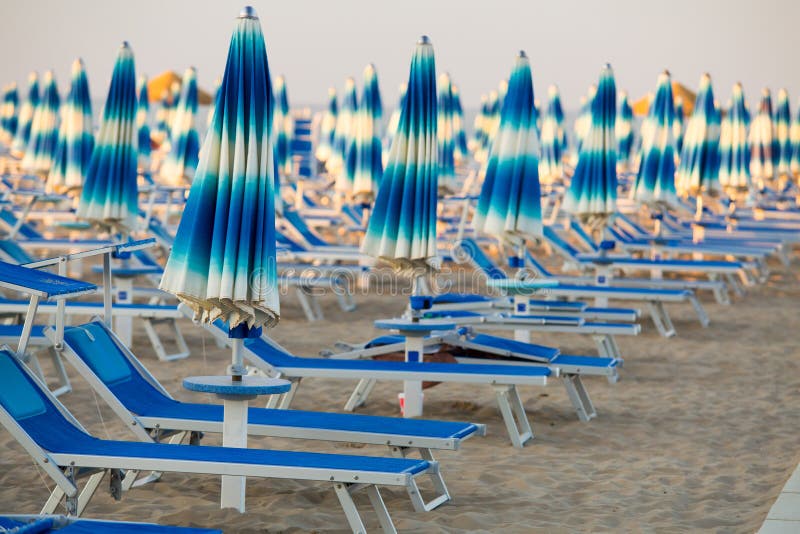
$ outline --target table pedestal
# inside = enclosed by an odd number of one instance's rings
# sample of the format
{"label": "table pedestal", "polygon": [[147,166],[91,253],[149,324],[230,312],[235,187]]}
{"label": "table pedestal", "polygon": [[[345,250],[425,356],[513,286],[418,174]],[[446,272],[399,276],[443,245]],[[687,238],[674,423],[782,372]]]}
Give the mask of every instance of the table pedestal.
{"label": "table pedestal", "polygon": [[[223,424],[223,447],[246,448],[248,435],[248,398],[223,398],[224,419]],[[220,502],[221,508],[233,508],[241,513],[245,513],[245,499],[246,477],[240,476],[223,475],[221,483],[221,498]]]}
{"label": "table pedestal", "polygon": [[[119,315],[114,320],[115,324],[114,331],[123,343],[129,348],[131,348],[132,342],[133,318],[131,315]],[[133,304],[133,277],[115,276],[116,282],[116,302],[120,304]]]}
{"label": "table pedestal", "polygon": [[[423,402],[422,383],[418,381],[405,381],[403,393],[404,395],[404,402],[403,417],[408,418],[421,416],[423,412]],[[423,362],[424,347],[423,340],[424,336],[413,336],[406,333],[405,358],[406,362],[412,362],[419,363]]]}
{"label": "table pedestal", "polygon": [[[516,315],[528,315],[530,311],[529,306],[530,300],[530,296],[516,294],[513,298],[513,313]],[[531,337],[530,329],[514,329],[514,340],[521,342],[530,343]]]}

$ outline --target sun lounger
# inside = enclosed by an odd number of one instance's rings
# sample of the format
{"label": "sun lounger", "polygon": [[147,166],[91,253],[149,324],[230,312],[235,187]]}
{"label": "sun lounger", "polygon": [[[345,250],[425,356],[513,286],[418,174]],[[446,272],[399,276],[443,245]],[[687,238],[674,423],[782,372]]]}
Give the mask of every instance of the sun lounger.
{"label": "sun lounger", "polygon": [[96,520],[92,519],[82,519],[61,515],[6,515],[0,517],[0,534],[127,534],[222,534],[222,530],[191,527],[166,526],[148,523]]}
{"label": "sun lounger", "polygon": [[[130,470],[238,476],[322,482],[333,485],[353,532],[363,532],[365,528],[350,494],[357,489],[366,489],[383,529],[394,533],[393,524],[378,491],[378,485],[388,485],[406,489],[419,506],[421,499],[417,482],[418,477],[438,468],[438,464],[425,460],[355,456],[287,451],[264,450],[105,440],[90,435],[40,381],[18,361],[10,350],[4,348],[0,353],[0,422],[56,485],[42,512],[51,514],[65,497],[68,512],[73,515],[80,514],[106,474],[110,475],[112,496],[120,498],[124,472]],[[83,489],[79,489],[76,477],[86,471],[92,472]]]}

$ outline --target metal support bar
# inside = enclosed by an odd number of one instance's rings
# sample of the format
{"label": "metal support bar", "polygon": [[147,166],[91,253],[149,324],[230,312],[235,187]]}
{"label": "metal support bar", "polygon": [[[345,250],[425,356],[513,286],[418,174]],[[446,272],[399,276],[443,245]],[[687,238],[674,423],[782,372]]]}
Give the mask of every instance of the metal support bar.
{"label": "metal support bar", "polygon": [[523,406],[522,402],[514,385],[496,385],[494,387],[499,407],[508,431],[510,440],[515,448],[522,448],[527,441],[533,439],[534,435]]}

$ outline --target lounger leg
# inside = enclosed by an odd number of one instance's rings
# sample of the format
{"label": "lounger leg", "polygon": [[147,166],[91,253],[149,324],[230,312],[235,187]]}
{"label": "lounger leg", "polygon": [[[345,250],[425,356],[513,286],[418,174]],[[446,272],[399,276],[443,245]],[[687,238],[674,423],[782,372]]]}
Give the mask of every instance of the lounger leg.
{"label": "lounger leg", "polygon": [[370,485],[365,489],[370,500],[372,506],[377,516],[380,525],[383,531],[387,533],[396,534],[396,530],[383,500],[380,494],[378,487],[374,485]]}
{"label": "lounger leg", "polygon": [[592,337],[595,342],[598,352],[599,357],[614,357],[608,354],[608,346],[606,341],[609,336],[605,335],[593,335]]}
{"label": "lounger leg", "polygon": [[309,322],[313,322],[317,320],[314,309],[310,301],[310,298],[314,298],[308,296],[302,288],[298,287],[295,291],[298,300],[303,310],[306,317]]}
{"label": "lounger leg", "polygon": [[103,470],[90,476],[85,485],[78,496],[78,500],[77,505],[78,507],[76,515],[80,516],[96,491],[103,479],[107,471]]}
{"label": "lounger leg", "polygon": [[275,409],[288,409],[299,387],[301,379],[297,378],[295,379],[290,379],[291,385],[291,389],[287,392],[283,394],[270,396],[266,404],[266,408]]}
{"label": "lounger leg", "polygon": [[661,335],[664,337],[671,337],[677,334],[671,320],[664,307],[662,302],[658,301],[649,301],[648,306],[652,321]]}
{"label": "lounger leg", "polygon": [[345,411],[353,411],[364,404],[376,383],[376,380],[372,379],[361,379],[354,390],[344,407]]}
{"label": "lounger leg", "polygon": [[494,386],[499,407],[505,423],[513,446],[521,449],[527,441],[531,440],[534,436],[522,403],[515,386],[513,385],[503,385],[501,386]]}
{"label": "lounger leg", "polygon": [[577,413],[580,421],[587,422],[596,416],[596,412],[579,375],[564,375],[561,377],[564,384],[571,402]]}
{"label": "lounger leg", "polygon": [[178,351],[173,354],[168,354],[165,349],[160,337],[155,329],[155,324],[156,320],[151,318],[146,318],[144,321],[144,329],[160,361],[171,361],[184,358],[189,356],[190,352],[182,333],[174,319],[166,319],[169,321],[171,332],[174,337],[174,341],[177,346]]}
{"label": "lounger leg", "polygon": [[57,397],[72,390],[70,381],[62,360],[57,351],[52,347],[48,349],[50,353],[59,381],[60,386],[56,389],[52,391],[53,395]]}
{"label": "lounger leg", "polygon": [[[139,471],[131,470],[128,470],[125,475],[122,482],[122,491],[127,491],[134,487],[141,487],[147,484],[157,482],[163,476],[163,472],[153,471],[145,477],[139,478]],[[188,434],[190,432],[182,431],[184,432],[179,432],[171,437],[168,442],[170,444],[181,444]],[[155,441],[159,441],[157,437]]]}
{"label": "lounger leg", "polygon": [[[727,283],[722,287],[714,288],[713,292],[716,302],[723,305],[730,305],[730,298],[728,292]],[[708,276],[710,280],[714,281],[718,281],[719,279],[718,275],[714,274]]]}
{"label": "lounger leg", "polygon": [[709,326],[710,320],[707,314],[699,300],[695,294],[690,297],[690,301],[697,315],[701,325],[705,327]]}
{"label": "lounger leg", "polygon": [[60,486],[56,486],[51,493],[48,499],[39,513],[43,515],[47,515],[54,514],[59,504],[65,495],[64,491]]}
{"label": "lounger leg", "polygon": [[337,299],[339,305],[341,310],[347,312],[351,312],[356,309],[356,305],[354,300],[352,294],[347,286],[345,286],[339,289],[334,289]]}
{"label": "lounger leg", "polygon": [[366,529],[350,493],[349,485],[341,483],[337,483],[333,486],[353,533],[366,533]]}
{"label": "lounger leg", "polygon": [[744,290],[739,280],[735,275],[729,273],[725,275],[729,286],[738,297],[744,296]]}

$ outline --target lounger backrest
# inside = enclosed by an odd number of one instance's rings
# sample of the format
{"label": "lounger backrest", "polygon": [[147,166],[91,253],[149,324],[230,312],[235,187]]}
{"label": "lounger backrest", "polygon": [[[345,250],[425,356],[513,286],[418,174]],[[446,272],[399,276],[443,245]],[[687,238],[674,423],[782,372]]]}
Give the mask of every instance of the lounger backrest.
{"label": "lounger backrest", "polygon": [[488,278],[500,280],[508,278],[506,273],[499,268],[483,251],[477,242],[470,238],[465,238],[459,242],[458,247],[474,267],[484,273]]}
{"label": "lounger backrest", "polygon": [[562,254],[570,257],[574,257],[580,252],[563,239],[552,227],[545,225],[543,229],[543,235],[553,246],[557,250]]}
{"label": "lounger backrest", "polygon": [[41,395],[33,386],[18,366],[13,356],[7,351],[3,351],[0,355],[0,402],[3,406],[15,420],[20,421],[38,415],[44,414],[48,409]]}
{"label": "lounger backrest", "polygon": [[16,241],[8,239],[0,240],[0,250],[12,261],[20,264],[32,261],[33,259]]}
{"label": "lounger backrest", "polygon": [[590,247],[593,252],[598,252],[599,248],[593,239],[577,221],[571,219],[570,224],[570,228],[587,247]]}
{"label": "lounger backrest", "polygon": [[311,231],[311,230],[297,212],[287,207],[283,212],[283,216],[290,225],[312,246],[327,246],[328,244]]}
{"label": "lounger backrest", "polygon": [[535,271],[540,275],[547,277],[552,276],[552,273],[542,264],[536,259],[530,251],[526,249],[525,252],[525,259],[527,267],[531,268]]}
{"label": "lounger backrest", "polygon": [[95,321],[84,325],[66,328],[64,334],[64,342],[91,370],[129,411],[139,414],[154,406],[176,402],[166,396],[149,382],[129,360],[112,338],[101,322]]}
{"label": "lounger backrest", "polygon": [[[40,239],[43,237],[41,233],[37,231],[28,223],[23,223],[17,232],[18,235],[26,239]],[[13,228],[19,221],[15,214],[3,208],[0,212],[0,219],[7,224],[9,229]]]}

